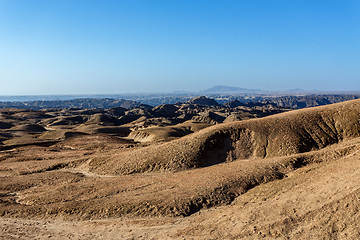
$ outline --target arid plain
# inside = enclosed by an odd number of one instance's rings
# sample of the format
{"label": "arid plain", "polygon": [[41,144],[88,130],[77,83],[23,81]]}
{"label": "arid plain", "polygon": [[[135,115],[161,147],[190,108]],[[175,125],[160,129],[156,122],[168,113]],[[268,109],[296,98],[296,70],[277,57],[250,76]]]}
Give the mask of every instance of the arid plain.
{"label": "arid plain", "polygon": [[360,239],[360,99],[318,107],[293,110],[266,103],[252,106],[240,105],[223,107],[205,98],[198,98],[182,105],[163,105],[150,109],[145,106],[132,109],[114,108],[106,110],[82,109],[34,110],[4,109],[0,111],[0,135],[2,144],[0,148],[0,226],[2,239],[251,239]]}

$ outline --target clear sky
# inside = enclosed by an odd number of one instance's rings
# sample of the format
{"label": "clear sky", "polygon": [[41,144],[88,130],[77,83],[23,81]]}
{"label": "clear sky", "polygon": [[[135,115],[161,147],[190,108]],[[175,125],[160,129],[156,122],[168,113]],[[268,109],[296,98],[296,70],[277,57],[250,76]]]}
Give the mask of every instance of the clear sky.
{"label": "clear sky", "polygon": [[283,90],[295,88],[329,90],[360,90],[360,0],[178,0],[37,0],[0,0],[0,95],[47,94],[111,94],[131,92],[160,92],[184,90],[202,90],[219,84],[248,88],[255,88],[267,90]]}

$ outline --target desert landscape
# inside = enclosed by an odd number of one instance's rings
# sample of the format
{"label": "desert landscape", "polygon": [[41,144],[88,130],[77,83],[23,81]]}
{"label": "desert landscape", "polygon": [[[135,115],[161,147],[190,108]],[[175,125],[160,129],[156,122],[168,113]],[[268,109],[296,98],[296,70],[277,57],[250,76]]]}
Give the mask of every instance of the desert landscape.
{"label": "desert landscape", "polygon": [[161,105],[154,107],[143,105],[106,108],[46,108],[37,110],[14,108],[0,109],[0,222],[2,239],[239,239],[360,239],[359,221],[360,191],[358,186],[360,181],[360,99],[321,106],[299,109],[281,107],[271,102],[245,104],[236,100],[225,104],[219,104],[214,99],[202,96],[183,103]]}
{"label": "desert landscape", "polygon": [[206,0],[134,0],[86,1],[52,0],[0,0],[0,240],[41,240],[45,239],[68,240],[110,239],[115,240],[181,239],[186,240],[288,239],[357,240],[360,236],[360,1]]}

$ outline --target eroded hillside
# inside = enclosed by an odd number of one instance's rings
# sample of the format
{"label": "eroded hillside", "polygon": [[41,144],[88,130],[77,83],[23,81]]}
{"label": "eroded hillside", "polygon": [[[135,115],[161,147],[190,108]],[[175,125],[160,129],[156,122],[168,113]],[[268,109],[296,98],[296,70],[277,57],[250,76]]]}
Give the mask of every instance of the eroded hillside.
{"label": "eroded hillside", "polygon": [[[359,229],[360,137],[360,100],[331,105],[287,112],[256,119],[210,125],[205,122],[183,122],[165,126],[141,129],[121,123],[121,117],[127,115],[123,109],[112,109],[113,114],[89,109],[75,116],[70,110],[57,112],[7,110],[2,112],[2,129],[3,145],[0,154],[0,209],[3,236],[8,238],[26,235],[34,237],[36,232],[44,237],[50,235],[65,238],[91,239],[95,237],[114,239],[122,238],[237,239],[274,239],[285,238],[308,239],[312,238],[335,239],[355,239],[360,237]],[[177,112],[170,105],[151,110],[152,117],[157,112]],[[154,140],[148,130],[167,136],[165,141]],[[177,116],[169,114],[166,118],[170,119]]]}

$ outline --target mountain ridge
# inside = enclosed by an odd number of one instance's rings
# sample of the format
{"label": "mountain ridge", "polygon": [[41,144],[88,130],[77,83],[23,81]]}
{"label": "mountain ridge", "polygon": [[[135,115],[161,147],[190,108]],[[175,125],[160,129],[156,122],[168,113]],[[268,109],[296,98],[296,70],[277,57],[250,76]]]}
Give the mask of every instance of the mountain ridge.
{"label": "mountain ridge", "polygon": [[252,92],[250,93],[259,92],[263,90],[257,89],[250,89],[238,87],[229,86],[221,85],[216,85],[208,89],[202,91],[200,92],[209,93],[227,93],[232,92],[230,93],[239,92],[243,93],[246,92]]}

